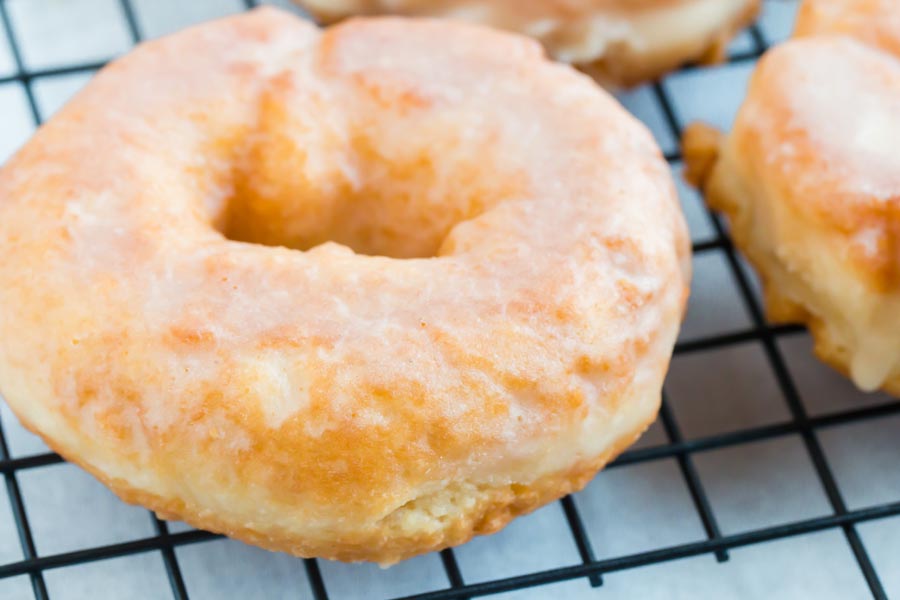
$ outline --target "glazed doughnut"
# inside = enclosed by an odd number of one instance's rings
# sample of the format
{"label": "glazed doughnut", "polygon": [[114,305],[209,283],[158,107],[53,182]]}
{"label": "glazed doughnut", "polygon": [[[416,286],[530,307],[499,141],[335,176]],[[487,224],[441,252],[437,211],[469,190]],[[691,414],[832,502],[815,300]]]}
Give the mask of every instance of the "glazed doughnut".
{"label": "glazed doughnut", "polygon": [[0,387],[18,417],[63,456],[93,473],[126,501],[265,547],[301,555],[389,563],[497,530],[512,518],[581,487],[653,420],[686,297],[689,249],[670,174],[649,133],[588,78],[543,58],[539,46],[526,38],[451,22],[389,18],[353,21],[323,31],[287,13],[264,8],[143,45],[105,69],[0,171]]}
{"label": "glazed doughnut", "polygon": [[330,22],[352,15],[390,14],[412,16],[448,17],[491,26],[529,35],[541,41],[554,59],[575,65],[605,84],[629,86],[655,78],[680,65],[691,61],[716,62],[724,57],[726,46],[736,32],[749,23],[759,10],[760,0],[294,0],[320,20]]}
{"label": "glazed doughnut", "polygon": [[[778,46],[763,57],[751,81],[749,92],[730,134],[722,141],[702,127],[689,130],[684,143],[691,176],[704,187],[709,204],[729,215],[734,239],[755,265],[764,283],[767,308],[771,320],[804,322],[811,328],[818,356],[849,376],[863,390],[883,389],[900,395],[900,310],[900,152],[900,61],[888,52],[845,35],[813,34],[812,17],[828,31],[852,32],[862,24],[864,15],[874,16],[887,2],[808,2],[801,11],[800,31],[806,36]],[[900,38],[897,19],[878,19],[861,28],[865,40],[887,47]],[[849,23],[836,18],[839,13],[849,16]]]}

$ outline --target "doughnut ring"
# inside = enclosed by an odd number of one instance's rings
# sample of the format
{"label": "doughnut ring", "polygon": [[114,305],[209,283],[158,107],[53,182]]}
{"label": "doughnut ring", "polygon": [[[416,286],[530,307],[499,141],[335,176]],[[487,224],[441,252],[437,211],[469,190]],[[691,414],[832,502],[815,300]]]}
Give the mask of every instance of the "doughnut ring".
{"label": "doughnut ring", "polygon": [[687,294],[689,247],[669,171],[649,133],[586,76],[547,60],[530,39],[459,23],[395,18],[360,20],[323,30],[276,9],[259,9],[142,45],[105,69],[0,170],[0,388],[20,420],[63,456],[95,475],[126,501],[147,506],[162,516],[294,555],[390,563],[498,530],[513,518],[581,487],[652,422]]}
{"label": "doughnut ring", "polygon": [[810,327],[818,357],[852,378],[859,388],[900,394],[900,355],[896,341],[900,338],[900,211],[900,154],[896,153],[900,132],[900,53],[900,21],[895,2],[864,0],[818,0],[802,5],[795,38],[775,48],[762,57],[732,131],[724,138],[700,125],[688,130],[684,143],[690,177],[703,188],[710,204],[728,215],[736,243],[752,261],[763,280],[768,314],[773,321],[803,322]]}
{"label": "doughnut ring", "polygon": [[736,32],[749,23],[759,10],[760,0],[294,0],[321,21],[329,23],[353,15],[392,14],[410,16],[446,17],[495,27],[528,35],[540,41],[554,59],[575,65],[605,85],[628,86],[654,79],[686,62],[714,63],[723,60],[727,44]]}

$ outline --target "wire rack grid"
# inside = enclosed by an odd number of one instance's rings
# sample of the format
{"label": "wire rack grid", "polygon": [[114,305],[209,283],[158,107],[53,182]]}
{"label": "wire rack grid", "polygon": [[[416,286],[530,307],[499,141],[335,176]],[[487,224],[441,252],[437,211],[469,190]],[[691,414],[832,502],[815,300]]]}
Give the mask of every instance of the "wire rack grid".
{"label": "wire rack grid", "polygon": [[[502,533],[386,570],[264,553],[122,504],[23,430],[4,405],[0,430],[0,464],[9,503],[0,510],[0,598],[150,597],[199,598],[231,597],[461,599],[492,595],[505,598],[734,597],[886,597],[900,593],[900,545],[900,482],[881,468],[892,467],[900,445],[900,402],[881,395],[863,397],[808,357],[809,338],[802,328],[767,323],[755,279],[732,245],[725,223],[682,186],[682,199],[692,229],[697,277],[685,330],[677,344],[659,420],[640,443],[620,456],[583,492],[517,521]],[[167,32],[166,14],[179,10],[177,3],[134,0],[51,0],[0,0],[0,69],[0,134],[0,160],[113,56],[146,38]],[[658,83],[621,95],[621,100],[651,127],[677,175],[681,162],[677,141],[686,122],[700,115],[727,126],[755,60],[785,34],[795,2],[767,0],[763,18],[734,41],[727,65],[715,68],[687,67]],[[72,3],[104,11],[117,23],[112,34],[76,41],[84,60],[71,62],[65,42],[57,50],[41,51],[40,38],[54,28],[74,28]],[[255,6],[256,1],[199,0],[180,7],[188,13],[178,25]],[[729,100],[714,100],[727,87]],[[879,423],[873,434],[864,426]],[[796,572],[813,571],[796,580]]]}

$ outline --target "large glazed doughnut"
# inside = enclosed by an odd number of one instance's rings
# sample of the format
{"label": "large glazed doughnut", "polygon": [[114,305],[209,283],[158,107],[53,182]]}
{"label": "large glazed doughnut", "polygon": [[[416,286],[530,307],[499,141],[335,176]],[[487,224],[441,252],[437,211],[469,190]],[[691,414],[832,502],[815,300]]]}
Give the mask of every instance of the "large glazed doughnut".
{"label": "large glazed doughnut", "polygon": [[60,453],[96,475],[126,500],[262,546],[303,555],[388,563],[498,529],[514,517],[584,485],[608,460],[634,440],[653,418],[686,295],[688,247],[670,176],[648,132],[587,78],[543,58],[538,45],[527,39],[461,24],[393,19],[354,21],[322,32],[290,15],[266,8],[149,43],[109,66],[0,171],[0,387],[18,416]]}
{"label": "large glazed doughnut", "polygon": [[[806,37],[790,41],[769,52],[759,64],[732,131],[722,142],[701,127],[688,132],[684,148],[694,177],[705,189],[708,202],[729,214],[736,242],[754,263],[764,281],[769,315],[775,321],[802,321],[811,327],[819,357],[851,376],[858,386],[867,390],[882,388],[900,395],[900,130],[900,60],[877,47],[891,47],[900,37],[900,21],[877,13],[889,3],[816,1],[803,6],[800,30]],[[816,36],[809,20],[816,14],[825,31],[849,32],[859,30],[869,45],[848,37],[827,33]],[[863,14],[874,18],[861,28]],[[834,18],[840,13],[849,16],[850,22]]]}
{"label": "large glazed doughnut", "polygon": [[722,59],[727,44],[736,32],[753,18],[759,8],[760,0],[294,0],[321,20],[329,22],[352,15],[393,14],[397,15],[447,17],[501,28],[529,35],[541,41],[555,59],[576,65],[603,83],[615,85],[631,85],[656,77],[684,63],[692,61],[713,62]]}

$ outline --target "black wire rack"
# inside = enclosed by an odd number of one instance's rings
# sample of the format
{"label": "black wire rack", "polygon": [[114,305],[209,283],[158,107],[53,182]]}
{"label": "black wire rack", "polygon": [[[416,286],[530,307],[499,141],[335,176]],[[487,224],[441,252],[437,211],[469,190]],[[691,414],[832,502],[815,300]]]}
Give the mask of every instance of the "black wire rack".
{"label": "black wire rack", "polygon": [[[407,600],[445,600],[469,598],[526,589],[566,580],[583,579],[594,588],[603,588],[603,574],[704,554],[713,555],[718,562],[728,561],[730,549],[826,530],[838,530],[844,536],[874,599],[888,598],[856,525],[900,514],[900,500],[849,510],[818,437],[825,428],[900,414],[900,402],[890,401],[821,416],[810,416],[802,403],[777,340],[804,332],[801,327],[768,324],[763,309],[754,291],[752,277],[738,256],[722,219],[712,212],[707,213],[715,234],[713,239],[693,244],[694,253],[722,252],[753,326],[743,330],[694,339],[676,344],[675,356],[755,342],[762,348],[790,417],[781,422],[685,440],[665,393],[659,418],[668,442],[627,451],[606,468],[610,469],[661,459],[674,459],[705,531],[705,539],[599,560],[576,503],[570,496],[559,501],[581,561],[577,564],[511,577],[473,583],[466,582],[452,548],[439,554],[450,587],[403,598]],[[830,506],[830,514],[723,536],[712,506],[693,462],[696,453],[791,435],[800,437]],[[116,557],[151,552],[161,553],[173,597],[186,600],[189,596],[175,548],[221,537],[205,531],[170,532],[167,524],[150,512],[155,534],[139,539],[43,556],[37,552],[17,474],[64,461],[52,452],[13,458],[0,425],[0,463],[24,560],[0,565],[0,579],[23,575],[29,577],[35,599],[50,598],[43,574],[49,570]],[[34,124],[41,124],[41,115],[32,84],[37,79],[97,71],[106,61],[84,63],[55,68],[28,70],[25,64],[6,0],[0,0],[0,25],[10,41],[15,73],[0,77],[0,84],[19,82],[24,89]],[[684,123],[680,122],[665,85],[658,83],[650,88],[662,110],[668,132],[678,140]],[[753,63],[767,50],[767,43],[756,24],[748,30],[753,48],[730,55],[728,63]],[[311,596],[317,600],[331,599],[317,560],[303,560]],[[139,43],[143,36],[130,0],[119,0],[132,41]],[[665,156],[673,166],[681,163],[681,155],[672,151]],[[248,9],[256,6],[256,0],[243,0]],[[688,65],[682,72],[699,68]]]}

